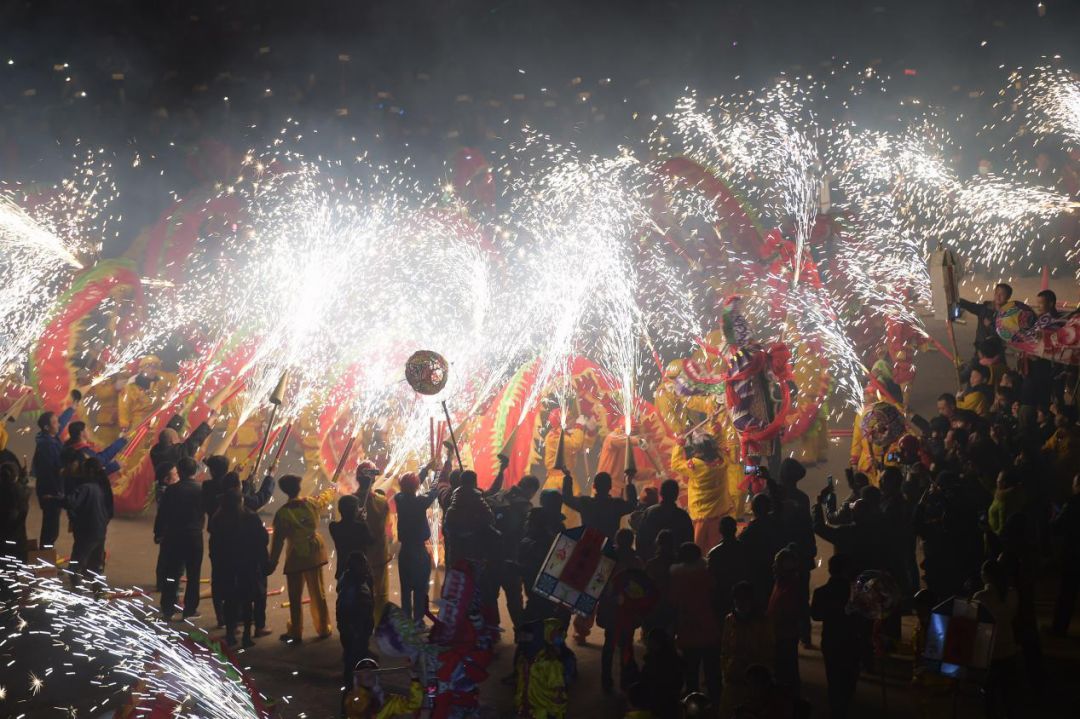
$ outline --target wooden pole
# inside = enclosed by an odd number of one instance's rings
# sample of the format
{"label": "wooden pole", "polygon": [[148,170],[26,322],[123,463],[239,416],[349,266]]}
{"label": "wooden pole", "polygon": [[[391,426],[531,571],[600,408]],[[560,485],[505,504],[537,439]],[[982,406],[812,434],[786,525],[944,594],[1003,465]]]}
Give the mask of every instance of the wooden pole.
{"label": "wooden pole", "polygon": [[459,470],[463,470],[463,467],[452,423],[445,400],[444,399],[441,403],[446,417],[447,425],[455,455],[458,464]]}
{"label": "wooden pole", "polygon": [[[962,384],[960,369],[960,357],[956,340],[952,315],[952,302],[950,302],[946,319],[948,336],[953,350],[953,361],[956,373],[958,389]],[[943,266],[946,285],[946,289],[956,287],[956,282],[954,272],[954,266],[950,264],[946,264]],[[947,295],[952,293],[947,292]]]}

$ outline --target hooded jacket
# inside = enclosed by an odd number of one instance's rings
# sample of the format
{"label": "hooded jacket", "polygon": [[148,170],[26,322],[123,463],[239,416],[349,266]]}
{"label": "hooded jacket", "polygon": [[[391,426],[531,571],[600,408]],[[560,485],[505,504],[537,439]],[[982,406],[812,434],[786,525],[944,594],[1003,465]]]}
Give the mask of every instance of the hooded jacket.
{"label": "hooded jacket", "polygon": [[[321,508],[319,498],[299,497],[289,501],[276,512],[273,522],[273,539],[270,560],[270,567],[276,567],[284,549],[285,552],[284,574],[290,574],[317,568],[328,563],[328,555],[325,545],[318,532]],[[332,496],[327,498],[332,502]]]}

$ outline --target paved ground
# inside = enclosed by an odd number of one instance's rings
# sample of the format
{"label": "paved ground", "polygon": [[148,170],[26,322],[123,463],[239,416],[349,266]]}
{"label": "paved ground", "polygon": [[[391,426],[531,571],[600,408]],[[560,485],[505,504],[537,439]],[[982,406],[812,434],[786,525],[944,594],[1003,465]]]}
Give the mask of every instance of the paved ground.
{"label": "paved ground", "polygon": [[[283,594],[269,599],[269,621],[276,634],[259,640],[258,646],[241,654],[244,665],[249,667],[262,691],[282,701],[281,715],[288,717],[336,717],[339,698],[340,646],[336,637],[322,641],[308,640],[299,648],[281,645],[275,637],[285,626],[287,610],[282,608]],[[887,711],[884,707],[880,679],[865,676],[860,684],[854,716],[982,716],[982,707],[973,687],[962,687],[956,698],[956,715],[952,714],[952,697],[945,696],[928,706],[910,684],[910,663],[898,659],[890,664],[890,678],[887,684]],[[157,548],[151,540],[152,517],[117,519],[110,525],[108,575],[112,585],[152,587]],[[1068,640],[1045,639],[1049,684],[1059,690],[1025,694],[1026,716],[1055,717],[1077,716],[1075,706],[1080,694],[1075,678],[1080,670],[1080,643],[1074,627],[1074,636]],[[590,646],[576,647],[581,677],[571,692],[570,717],[620,717],[622,698],[606,696],[599,691],[599,634],[595,629]],[[913,408],[927,416],[933,414],[933,397],[953,383],[952,365],[938,354],[921,355]],[[512,716],[512,690],[498,681],[511,670],[512,646],[505,636],[490,679],[483,688],[482,700],[494,716]],[[814,716],[826,716],[823,665],[819,651],[802,649],[801,664],[805,696],[817,709]],[[829,464],[810,468],[805,488],[812,498],[824,485],[827,473],[840,476],[847,453],[847,439],[835,441]],[[0,686],[24,685],[27,672],[34,670],[26,658],[4,659],[4,647],[0,643]],[[31,717],[64,716],[49,706],[21,705],[17,711]],[[1045,586],[1040,589],[1039,612],[1045,618],[1051,609],[1053,586]],[[973,327],[959,327],[959,343],[966,355]],[[29,522],[30,536],[36,536],[40,518],[35,507]],[[16,715],[11,704],[0,700],[0,716]],[[60,537],[60,554],[65,556],[70,548],[70,535]],[[941,323],[931,323],[931,329],[940,340],[947,343]],[[814,587],[825,581],[825,571],[820,566],[813,574]],[[271,590],[282,588],[284,579],[279,573],[270,579]],[[831,548],[821,541],[821,560],[826,561]],[[396,576],[391,577],[392,600],[396,601]],[[208,619],[213,615],[208,601],[204,606]],[[209,576],[209,564],[206,560],[202,574]],[[332,585],[329,600],[334,600]]]}

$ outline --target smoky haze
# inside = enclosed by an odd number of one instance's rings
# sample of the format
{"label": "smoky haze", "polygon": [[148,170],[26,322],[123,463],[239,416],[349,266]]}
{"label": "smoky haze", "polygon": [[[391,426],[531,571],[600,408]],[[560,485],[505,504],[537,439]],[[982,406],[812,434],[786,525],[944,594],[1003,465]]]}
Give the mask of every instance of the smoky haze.
{"label": "smoky haze", "polygon": [[[1035,2],[931,0],[719,2],[700,0],[493,0],[246,1],[64,2],[29,0],[0,8],[0,104],[0,176],[6,180],[52,180],[66,170],[72,142],[100,145],[117,156],[130,226],[153,220],[170,190],[180,193],[206,179],[191,169],[190,149],[209,138],[235,148],[259,147],[290,117],[319,133],[318,152],[353,152],[352,138],[374,153],[409,154],[424,172],[437,175],[443,162],[457,147],[493,143],[524,123],[601,153],[635,134],[631,114],[663,112],[687,86],[712,93],[755,87],[781,72],[823,72],[845,61],[896,77],[899,91],[916,92],[957,112],[977,112],[997,90],[1003,76],[999,66],[1028,65],[1044,55],[1070,51],[1080,28],[1080,2],[1045,0],[1041,14]],[[128,167],[136,152],[143,160],[139,168]]]}

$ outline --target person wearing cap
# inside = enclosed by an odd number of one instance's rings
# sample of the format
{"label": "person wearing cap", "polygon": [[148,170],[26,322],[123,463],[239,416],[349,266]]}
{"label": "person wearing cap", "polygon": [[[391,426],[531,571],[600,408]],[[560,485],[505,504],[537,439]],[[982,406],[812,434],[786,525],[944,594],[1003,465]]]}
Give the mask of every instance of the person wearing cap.
{"label": "person wearing cap", "polygon": [[59,415],[50,411],[42,412],[37,421],[39,431],[35,438],[35,450],[31,463],[31,472],[35,479],[35,490],[42,513],[42,521],[39,540],[39,547],[44,548],[54,546],[60,530],[60,517],[63,507],[64,485],[60,475],[63,444],[59,436],[75,414],[75,403],[81,400],[81,394],[77,390],[72,392],[73,403]]}
{"label": "person wearing cap", "polygon": [[161,361],[155,356],[149,355],[139,359],[139,371],[125,386],[121,391],[118,400],[118,418],[121,434],[125,434],[131,429],[140,425],[152,412],[154,403],[150,393],[154,383],[160,379],[160,373]]}
{"label": "person wearing cap", "polygon": [[313,623],[319,638],[330,637],[331,629],[322,568],[329,562],[325,545],[318,531],[321,513],[330,507],[335,493],[333,487],[314,497],[300,497],[301,477],[294,475],[284,475],[277,484],[289,500],[275,513],[270,561],[266,574],[271,575],[276,571],[281,555],[285,554],[284,571],[290,608],[290,616],[287,631],[280,636],[281,642],[296,643],[302,641],[303,631],[302,606],[304,587],[307,586]]}
{"label": "person wearing cap", "polygon": [[99,461],[107,475],[121,470],[120,464],[114,460],[116,456],[127,444],[129,440],[125,437],[120,437],[102,450],[98,450],[86,437],[86,423],[82,421],[73,421],[68,426],[68,439],[65,443],[65,446],[77,451],[87,458],[94,457]]}
{"label": "person wearing cap", "polygon": [[[402,611],[416,621],[422,620],[428,609],[428,595],[433,560],[425,545],[431,536],[430,526],[427,520],[427,511],[438,496],[438,487],[434,483],[424,495],[418,493],[421,482],[420,476],[410,471],[399,479],[400,490],[393,499],[398,518],[397,523],[398,540],[400,544],[398,563]],[[421,475],[426,475],[428,467],[421,469]]]}
{"label": "person wearing cap", "polygon": [[356,494],[360,501],[359,509],[361,521],[365,524],[372,541],[364,551],[372,574],[375,618],[379,619],[384,605],[388,602],[389,586],[389,574],[388,570],[389,556],[387,541],[387,521],[389,514],[389,504],[385,496],[373,490],[372,486],[376,477],[381,474],[381,470],[370,460],[365,459],[359,463],[356,472],[356,479],[358,487]]}

